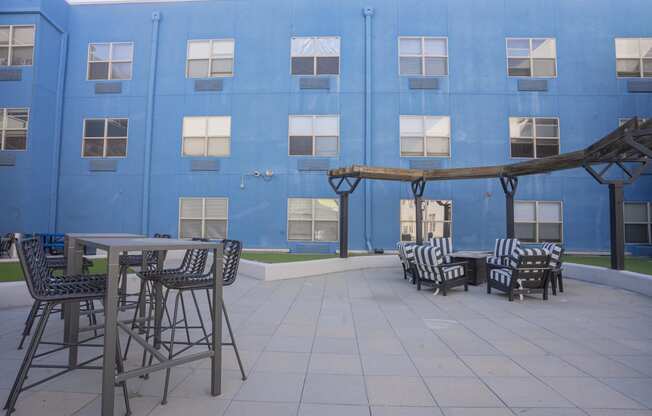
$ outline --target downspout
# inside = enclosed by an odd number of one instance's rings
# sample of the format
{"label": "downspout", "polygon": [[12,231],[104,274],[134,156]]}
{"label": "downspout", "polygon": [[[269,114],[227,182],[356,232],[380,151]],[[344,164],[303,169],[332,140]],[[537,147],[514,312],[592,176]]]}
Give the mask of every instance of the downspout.
{"label": "downspout", "polygon": [[60,50],[58,75],[57,82],[57,99],[55,113],[55,118],[56,122],[54,135],[56,142],[54,148],[52,157],[53,163],[53,178],[50,193],[51,197],[50,202],[50,209],[48,230],[52,233],[57,232],[58,220],[58,212],[61,162],[61,148],[63,144],[63,117],[64,97],[65,83],[67,67],[68,33],[62,33]]}
{"label": "downspout", "polygon": [[[372,162],[371,146],[372,104],[372,93],[371,66],[372,62],[371,57],[371,20],[375,10],[371,7],[364,7],[363,14],[365,18],[365,127],[364,150],[364,165],[370,165]],[[367,250],[373,251],[372,240],[372,214],[371,210],[372,204],[371,184],[370,181],[364,181],[364,191],[365,195],[364,204],[364,237]]]}
{"label": "downspout", "polygon": [[150,194],[151,178],[151,153],[153,133],[153,125],[154,103],[157,68],[158,44],[159,34],[160,12],[152,12],[152,20],[153,24],[152,28],[151,49],[150,65],[149,80],[147,102],[146,127],[145,142],[144,161],[142,203],[141,226],[141,234],[149,235]]}

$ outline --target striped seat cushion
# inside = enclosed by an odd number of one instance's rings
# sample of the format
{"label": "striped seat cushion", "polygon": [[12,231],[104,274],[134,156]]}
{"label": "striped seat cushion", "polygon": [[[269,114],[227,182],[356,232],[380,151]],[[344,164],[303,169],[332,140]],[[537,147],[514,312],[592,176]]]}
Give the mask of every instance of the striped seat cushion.
{"label": "striped seat cushion", "polygon": [[504,265],[500,257],[492,256],[488,256],[486,259],[486,263],[498,266],[502,266]]}
{"label": "striped seat cushion", "polygon": [[490,273],[490,279],[498,282],[504,285],[509,286],[511,281],[512,275],[512,269],[496,268],[498,269],[492,269]]}
{"label": "striped seat cushion", "polygon": [[464,267],[461,265],[458,265],[454,266],[443,267],[444,275],[444,279],[446,280],[450,280],[465,276],[464,275]]}
{"label": "striped seat cushion", "polygon": [[449,237],[445,237],[441,238],[431,238],[429,241],[432,246],[438,247],[442,250],[442,254],[444,259],[444,263],[448,263],[452,262],[452,258],[450,255],[452,252],[452,239]]}

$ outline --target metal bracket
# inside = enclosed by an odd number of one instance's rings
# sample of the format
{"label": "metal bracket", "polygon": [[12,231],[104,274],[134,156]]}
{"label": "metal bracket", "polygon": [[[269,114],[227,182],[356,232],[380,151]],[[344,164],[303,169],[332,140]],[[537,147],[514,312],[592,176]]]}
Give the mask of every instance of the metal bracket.
{"label": "metal bracket", "polygon": [[426,181],[423,179],[418,179],[418,180],[411,182],[411,187],[414,197],[422,197],[425,189]]}
{"label": "metal bracket", "polygon": [[329,177],[328,179],[330,185],[336,194],[340,195],[345,193],[349,194],[353,192],[356,188],[361,180],[361,178],[355,178],[343,177],[339,178]]}
{"label": "metal bracket", "polygon": [[512,197],[515,195],[517,189],[518,183],[518,177],[500,177],[499,180],[500,178],[501,185],[505,194]]}

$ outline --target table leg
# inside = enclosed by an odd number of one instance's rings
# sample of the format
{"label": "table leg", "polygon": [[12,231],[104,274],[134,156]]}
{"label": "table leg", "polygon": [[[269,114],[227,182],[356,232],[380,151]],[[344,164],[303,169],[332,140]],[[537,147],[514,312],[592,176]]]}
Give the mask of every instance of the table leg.
{"label": "table leg", "polygon": [[[64,318],[64,342],[68,346],[68,367],[71,369],[76,367],[78,362],[78,352],[79,328],[80,306],[80,302],[67,302],[63,304]],[[83,258],[83,246],[78,246],[76,239],[67,237],[64,241],[64,251],[67,257],[66,271],[66,275],[76,275],[81,274]]]}
{"label": "table leg", "polygon": [[[158,280],[155,280],[152,285],[153,286],[155,307],[155,316],[154,339],[154,344],[155,348],[159,349],[161,344],[162,323],[165,306],[163,303],[163,288],[161,284]],[[163,270],[164,257],[165,253],[164,251],[158,251],[157,271]]]}
{"label": "table leg", "polygon": [[120,267],[119,262],[119,253],[111,249],[108,254],[107,263],[107,279],[104,305],[105,321],[103,355],[102,383],[101,416],[114,416],[115,376],[116,354],[118,307],[118,294]]}
{"label": "table leg", "polygon": [[223,254],[224,244],[222,243],[218,248],[213,250],[214,259],[212,272],[214,281],[213,286],[213,296],[212,300],[214,317],[213,318],[212,339],[213,355],[211,359],[211,395],[216,396],[221,395],[221,376],[222,358],[221,354],[222,348],[222,300],[223,293],[222,289],[223,279]]}

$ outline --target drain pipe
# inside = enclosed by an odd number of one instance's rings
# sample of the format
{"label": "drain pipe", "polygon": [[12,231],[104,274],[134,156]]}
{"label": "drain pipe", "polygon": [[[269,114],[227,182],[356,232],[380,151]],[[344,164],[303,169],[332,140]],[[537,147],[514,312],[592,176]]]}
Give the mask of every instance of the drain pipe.
{"label": "drain pipe", "polygon": [[[364,7],[363,14],[365,18],[365,127],[364,150],[364,165],[370,165],[372,161],[371,146],[371,127],[372,107],[371,58],[371,29],[372,17],[375,10],[371,7]],[[373,251],[372,240],[372,214],[371,209],[372,203],[371,183],[368,181],[364,181],[364,192],[365,196],[364,203],[364,236],[366,247],[369,252]]]}
{"label": "drain pipe", "polygon": [[157,65],[159,30],[159,25],[161,17],[161,13],[157,11],[152,13],[152,31],[151,48],[150,67],[148,91],[147,102],[146,127],[143,178],[143,193],[141,224],[141,234],[149,236],[150,193],[151,179],[151,153],[153,134],[153,116],[154,112]]}
{"label": "drain pipe", "polygon": [[57,101],[55,111],[55,118],[56,122],[54,136],[57,141],[54,147],[52,156],[53,164],[53,171],[50,194],[50,211],[48,228],[49,232],[53,233],[57,231],[57,224],[60,180],[61,152],[63,137],[62,131],[63,125],[64,92],[67,67],[68,33],[62,33],[59,60],[59,67],[57,83]]}

